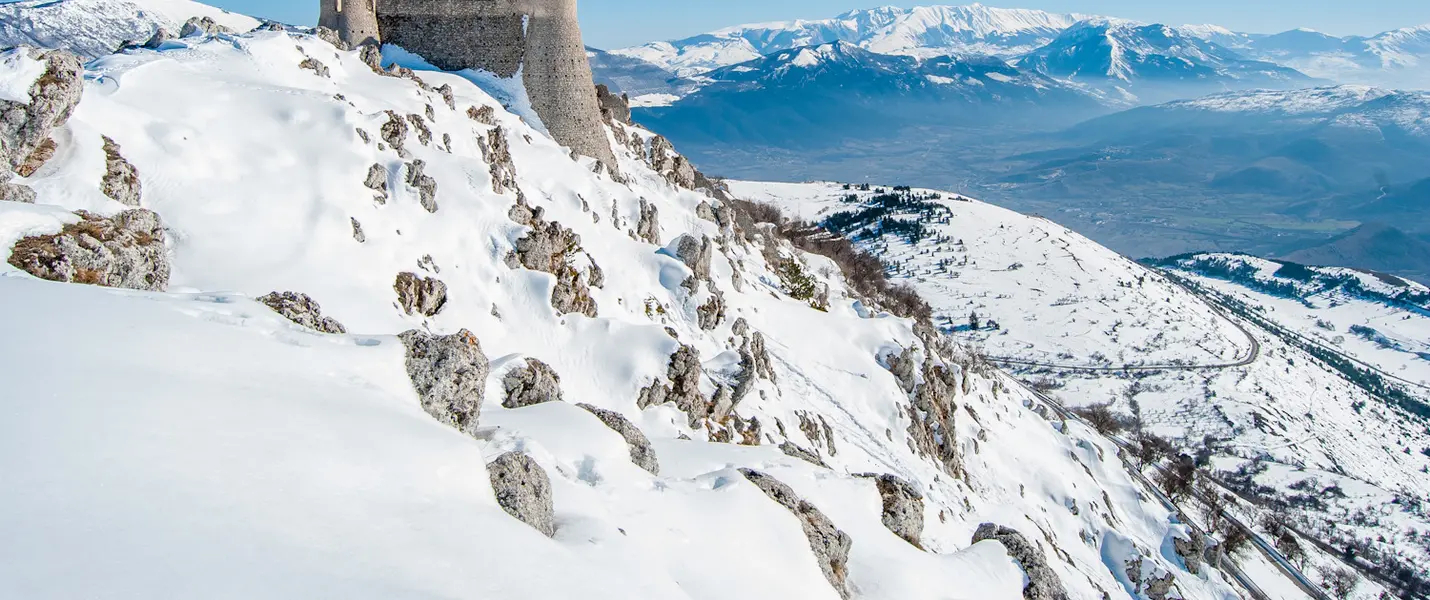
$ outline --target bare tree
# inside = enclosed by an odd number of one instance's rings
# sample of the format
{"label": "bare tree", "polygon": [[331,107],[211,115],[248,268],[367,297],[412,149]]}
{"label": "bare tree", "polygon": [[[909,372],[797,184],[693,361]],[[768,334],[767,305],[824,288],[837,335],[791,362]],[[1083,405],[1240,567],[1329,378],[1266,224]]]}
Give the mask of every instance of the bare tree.
{"label": "bare tree", "polygon": [[1339,600],[1348,600],[1359,583],[1359,577],[1351,570],[1344,568],[1330,568],[1322,567],[1320,571],[1323,586],[1329,591],[1331,595]]}

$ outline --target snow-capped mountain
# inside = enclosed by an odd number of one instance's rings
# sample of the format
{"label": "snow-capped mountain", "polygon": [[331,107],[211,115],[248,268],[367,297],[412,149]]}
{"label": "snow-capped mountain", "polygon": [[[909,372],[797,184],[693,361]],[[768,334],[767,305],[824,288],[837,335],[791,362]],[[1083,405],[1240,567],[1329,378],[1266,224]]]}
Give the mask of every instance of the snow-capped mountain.
{"label": "snow-capped mountain", "polygon": [[0,47],[23,45],[67,49],[86,59],[93,59],[110,54],[126,42],[142,42],[149,39],[160,27],[177,36],[185,22],[194,17],[207,17],[235,31],[249,31],[261,23],[256,19],[189,0],[21,0],[16,2],[0,4]]}
{"label": "snow-capped mountain", "polygon": [[749,61],[775,52],[839,41],[851,43],[877,53],[928,56],[971,53],[1010,56],[1021,54],[1046,43],[1083,17],[1019,9],[1005,9],[973,4],[965,6],[935,6],[908,8],[886,7],[852,11],[830,19],[740,25],[681,40],[653,43],[611,52],[645,60],[687,76]]}

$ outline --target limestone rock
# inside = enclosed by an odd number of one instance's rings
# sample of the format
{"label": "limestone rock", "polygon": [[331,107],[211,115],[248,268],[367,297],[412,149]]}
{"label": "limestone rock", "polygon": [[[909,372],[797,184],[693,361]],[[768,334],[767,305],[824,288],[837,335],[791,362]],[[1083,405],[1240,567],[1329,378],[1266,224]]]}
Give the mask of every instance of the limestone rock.
{"label": "limestone rock", "polygon": [[648,163],[655,171],[663,176],[672,184],[682,188],[694,189],[696,182],[696,172],[692,164],[683,156],[676,153],[674,148],[667,138],[657,135],[651,139]]}
{"label": "limestone rock", "polygon": [[13,52],[29,51],[32,55],[46,63],[46,71],[31,86],[28,91],[31,101],[27,104],[0,99],[0,155],[12,170],[26,169],[32,171],[38,168],[32,155],[50,140],[51,133],[68,121],[83,93],[83,64],[80,58],[70,52],[59,50],[41,52],[21,48]]}
{"label": "limestone rock", "polygon": [[155,32],[141,47],[153,50],[158,49],[173,38],[172,34],[165,28],[159,26]]}
{"label": "limestone rock", "polygon": [[916,376],[919,364],[913,348],[905,348],[901,354],[895,355],[889,355],[886,359],[890,372],[894,374],[902,389],[907,393],[914,392],[917,383]]}
{"label": "limestone rock", "polygon": [[28,186],[16,183],[0,183],[0,201],[7,201],[21,203],[34,203],[37,196],[34,190]]}
{"label": "limestone rock", "polygon": [[364,185],[375,192],[374,199],[378,204],[385,204],[389,198],[388,193],[388,170],[381,163],[375,163],[370,168],[366,179]]}
{"label": "limestone rock", "polygon": [[555,536],[554,502],[549,477],[536,461],[524,454],[517,452],[509,452],[500,456],[487,466],[497,502],[505,511],[548,537]]}
{"label": "limestone rock", "polygon": [[719,224],[720,220],[713,205],[707,201],[702,201],[697,205],[696,212],[698,218]]}
{"label": "limestone rock", "polygon": [[921,539],[924,526],[924,505],[923,494],[909,482],[892,475],[878,475],[876,481],[883,503],[882,522],[889,530],[917,547],[922,548]]}
{"label": "limestone rock", "polygon": [[1048,565],[1041,551],[1027,540],[1023,535],[1015,530],[990,523],[983,523],[974,534],[972,544],[991,539],[999,541],[1007,550],[1010,557],[1018,563],[1028,579],[1023,592],[1024,600],[1067,600],[1068,595],[1056,574]]}
{"label": "limestone rock", "polygon": [[299,68],[309,70],[319,77],[330,78],[330,69],[323,63],[314,58],[308,57],[299,63]]}
{"label": "limestone rock", "polygon": [[361,61],[371,69],[375,73],[382,75],[387,75],[382,64],[382,57],[380,47],[376,45],[365,45],[361,47],[359,56]]}
{"label": "limestone rock", "polygon": [[694,427],[711,414],[711,404],[701,393],[699,387],[703,372],[699,351],[692,346],[682,345],[671,357],[667,370],[668,385],[657,381],[641,391],[637,403],[640,409],[669,402],[673,403],[688,415],[690,427]]}
{"label": "limestone rock", "polygon": [[218,23],[210,17],[194,17],[189,19],[183,26],[180,32],[180,37],[188,37],[201,34],[206,35],[231,35],[235,33],[232,29]]}
{"label": "limestone rock", "polygon": [[489,374],[489,362],[475,336],[466,329],[449,336],[435,336],[419,330],[412,330],[399,335],[406,348],[406,369],[425,411],[439,421],[470,435],[477,429],[483,399],[485,382]]}
{"label": "limestone rock", "polygon": [[530,207],[519,200],[509,213],[509,217],[516,223],[528,226],[532,229],[514,244],[514,251],[508,258],[508,265],[514,268],[520,267],[553,275],[557,280],[552,295],[552,307],[563,314],[579,313],[595,319],[598,314],[598,305],[590,293],[589,277],[571,265],[580,250],[581,239],[576,233],[556,222],[544,220],[544,210],[539,207]]}
{"label": "limestone rock", "polygon": [[406,155],[405,142],[409,131],[407,122],[393,110],[386,111],[389,120],[380,127],[380,137],[400,155]]}
{"label": "limestone rock", "polygon": [[605,84],[596,84],[596,95],[603,119],[609,124],[616,122],[628,125],[632,123],[632,115],[628,96],[624,94],[618,96],[613,94]]}
{"label": "limestone rock", "polygon": [[745,477],[769,497],[792,512],[799,520],[817,561],[826,578],[843,599],[851,598],[847,584],[847,562],[852,543],[851,538],[837,527],[817,508],[799,497],[790,487],[767,474],[750,469],[739,469]]}
{"label": "limestone rock", "polygon": [[1173,538],[1174,551],[1182,558],[1188,572],[1200,575],[1203,558],[1206,550],[1206,545],[1204,539],[1192,531],[1184,537],[1180,534]]}
{"label": "limestone rock", "polygon": [[516,172],[505,130],[497,126],[489,135],[485,143],[481,145],[484,159],[488,164],[494,193],[503,194],[508,190],[519,191],[516,180]]}
{"label": "limestone rock", "polygon": [[707,302],[697,307],[697,323],[702,330],[713,331],[726,319],[726,306],[724,293],[712,286],[711,287],[712,292]]}
{"label": "limestone rock", "polygon": [[48,161],[54,157],[58,150],[58,144],[51,138],[45,138],[21,164],[14,169],[15,173],[23,177],[31,177],[41,169]]}
{"label": "limestone rock", "polygon": [[474,106],[469,107],[467,113],[469,118],[482,124],[492,126],[496,126],[495,108],[484,105],[480,107]]}
{"label": "limestone rock", "polygon": [[622,435],[628,445],[631,461],[638,466],[654,475],[659,475],[659,464],[655,453],[648,439],[643,432],[621,414],[616,412],[603,409],[587,404],[578,404],[579,407],[589,411],[609,427]]}
{"label": "limestone rock", "polygon": [[506,395],[502,405],[506,408],[513,409],[545,403],[563,401],[559,375],[547,364],[534,358],[527,358],[524,366],[514,369],[507,373],[503,380],[503,384]]}
{"label": "limestone rock", "polygon": [[142,193],[142,189],[136,168],[122,156],[120,146],[106,135],[103,139],[103,149],[106,155],[106,172],[102,180],[102,189],[106,196],[128,206],[139,206]]}
{"label": "limestone rock", "polygon": [[162,222],[156,213],[142,209],[135,209],[107,218],[83,211],[75,212],[81,219],[78,223],[66,225],[59,234],[28,237],[17,242],[9,260],[10,264],[42,279],[151,291],[165,291],[170,271]]}
{"label": "limestone rock", "polygon": [[420,203],[428,213],[437,213],[438,205],[435,199],[437,191],[437,183],[435,179],[425,174],[425,161],[417,159],[407,165],[407,183],[418,190]]}
{"label": "limestone rock", "polygon": [[398,296],[398,303],[405,313],[412,316],[419,315],[426,317],[432,317],[438,314],[444,307],[447,301],[447,287],[445,283],[434,278],[425,278],[410,272],[404,272],[397,276],[394,288]]}
{"label": "limestone rock", "polygon": [[442,97],[444,102],[450,110],[456,110],[454,91],[450,84],[444,84],[436,88],[435,91]]}
{"label": "limestone rock", "polygon": [[359,243],[366,243],[366,236],[361,224],[356,218],[350,218],[352,229],[354,239]]}
{"label": "limestone rock", "polygon": [[306,294],[291,292],[274,292],[257,299],[287,319],[297,324],[322,333],[335,334],[345,334],[346,330],[339,322],[329,317],[324,317],[319,304]]}
{"label": "limestone rock", "polygon": [[714,248],[713,244],[708,236],[703,236],[700,240],[689,234],[684,234],[675,243],[677,258],[693,271],[693,275],[697,280],[706,282],[710,281]]}
{"label": "limestone rock", "polygon": [[652,244],[660,244],[660,225],[657,207],[642,198],[640,204],[640,216],[635,230],[638,238]]}
{"label": "limestone rock", "polygon": [[807,462],[821,467],[828,468],[828,466],[817,453],[799,446],[787,440],[778,447],[786,455],[803,460]]}
{"label": "limestone rock", "polygon": [[912,396],[912,405],[909,412],[910,416],[909,435],[919,453],[937,462],[945,472],[954,477],[963,477],[963,468],[957,438],[947,432],[957,432],[956,422],[957,408],[955,396],[959,383],[955,373],[947,364],[939,364],[930,357],[924,361],[923,374],[923,383],[917,386]]}

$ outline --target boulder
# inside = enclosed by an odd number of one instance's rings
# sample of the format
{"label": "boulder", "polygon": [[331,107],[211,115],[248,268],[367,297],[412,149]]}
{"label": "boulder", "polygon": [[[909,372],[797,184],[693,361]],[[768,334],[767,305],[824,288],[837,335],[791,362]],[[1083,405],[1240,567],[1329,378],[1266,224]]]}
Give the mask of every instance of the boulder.
{"label": "boulder", "polygon": [[714,249],[713,244],[708,236],[703,236],[699,239],[689,234],[683,234],[674,245],[677,258],[692,270],[694,279],[708,283],[711,279],[711,273]]}
{"label": "boulder", "polygon": [[67,122],[81,98],[83,91],[83,61],[77,56],[64,50],[40,51],[22,47],[8,52],[28,52],[31,57],[46,63],[46,71],[28,88],[29,104],[0,99],[0,155],[8,164],[11,170],[26,170],[33,173],[46,155],[54,153],[51,146],[47,152],[44,148],[55,143],[49,138],[52,132]]}
{"label": "boulder", "polygon": [[441,422],[470,435],[476,431],[483,399],[485,382],[489,374],[489,361],[481,349],[479,341],[471,332],[464,330],[452,335],[437,336],[418,330],[412,330],[399,335],[406,348],[406,369],[426,412]]}
{"label": "boulder", "polygon": [[1067,600],[1068,595],[1055,572],[1049,567],[1041,551],[1027,540],[1023,535],[1015,530],[990,523],[983,523],[977,530],[971,543],[976,543],[990,539],[1000,542],[1006,549],[1010,557],[1018,563],[1028,579],[1023,590],[1024,600]]}
{"label": "boulder", "polygon": [[682,345],[671,357],[667,371],[668,385],[658,381],[641,391],[637,401],[638,407],[643,409],[647,407],[671,402],[687,414],[690,426],[695,427],[711,414],[712,406],[700,391],[700,382],[703,375],[703,368],[698,350],[692,346]]}
{"label": "boulder", "polygon": [[379,136],[401,156],[406,156],[405,143],[409,130],[407,121],[394,111],[386,110],[388,120],[379,128]]}
{"label": "boulder", "polygon": [[606,425],[622,435],[628,445],[630,458],[633,463],[654,475],[659,475],[659,464],[655,453],[648,439],[643,432],[621,414],[613,411],[603,409],[587,404],[578,404],[579,407],[592,413]]}
{"label": "boulder", "polygon": [[424,278],[414,273],[404,272],[397,276],[394,288],[398,297],[398,304],[406,314],[413,316],[420,315],[426,317],[432,317],[441,312],[447,301],[447,287],[445,283],[437,279],[428,277]]}
{"label": "boulder", "polygon": [[523,366],[509,371],[503,379],[503,384],[506,395],[502,405],[506,408],[513,409],[550,402],[559,402],[563,400],[560,385],[560,377],[548,364],[533,358],[528,358]]}
{"label": "boulder", "polygon": [[[488,163],[494,193],[503,194],[510,189],[520,194],[516,179],[516,171],[505,130],[500,127],[495,127],[481,146],[484,160]],[[491,108],[483,106],[484,111]],[[478,113],[486,114],[479,109]]]}
{"label": "boulder", "polygon": [[35,191],[28,186],[16,183],[0,183],[0,201],[7,201],[21,203],[34,203],[37,197]]}
{"label": "boulder", "polygon": [[140,205],[142,189],[137,170],[133,165],[122,156],[120,146],[109,137],[103,136],[103,150],[106,156],[106,172],[102,179],[102,189],[105,195],[114,200],[126,205],[136,207]]}
{"label": "boulder", "polygon": [[516,452],[509,452],[500,456],[487,466],[498,504],[509,514],[532,527],[547,537],[552,537],[555,533],[554,502],[549,477],[539,464],[527,455]]}
{"label": "boulder", "polygon": [[160,27],[155,30],[155,33],[141,46],[146,49],[155,50],[160,48],[174,37],[166,28]]}
{"label": "boulder", "polygon": [[133,209],[108,218],[83,211],[75,212],[82,219],[77,223],[66,225],[58,234],[27,237],[17,242],[9,260],[10,264],[41,279],[150,291],[162,291],[166,289],[170,273],[169,259],[165,250],[165,235],[162,222],[157,214],[143,209]]}
{"label": "boulder", "polygon": [[290,291],[290,292],[275,292],[259,298],[259,302],[266,305],[285,318],[297,324],[322,333],[333,334],[345,334],[346,330],[339,322],[329,317],[324,317],[319,304],[307,295]]}
{"label": "boulder", "polygon": [[350,218],[353,236],[358,243],[365,243],[367,238],[360,222],[355,218]]}
{"label": "boulder", "polygon": [[882,522],[890,531],[922,550],[921,537],[924,526],[924,498],[922,493],[910,483],[893,475],[885,474],[875,478],[883,503]]}
{"label": "boulder", "polygon": [[750,469],[739,469],[745,477],[769,497],[787,509],[798,518],[817,561],[826,578],[843,599],[850,599],[850,591],[847,585],[847,562],[852,543],[851,538],[837,527],[818,509],[798,496],[790,487],[767,474]]}
{"label": "boulder", "polygon": [[381,163],[374,163],[370,168],[363,185],[374,192],[374,201],[378,204],[385,204],[389,198],[388,193],[388,170]]}
{"label": "boulder", "polygon": [[192,17],[183,25],[180,33],[180,37],[188,37],[199,34],[208,35],[231,35],[235,33],[232,29],[218,23],[210,17],[205,16],[203,17]]}
{"label": "boulder", "polygon": [[635,230],[637,238],[652,244],[660,244],[660,225],[657,207],[642,198],[640,204],[640,216]]}
{"label": "boulder", "polygon": [[435,179],[425,174],[425,161],[418,159],[408,164],[406,169],[407,175],[407,183],[418,191],[420,204],[430,213],[436,213],[439,208],[435,199],[437,191],[437,183]]}

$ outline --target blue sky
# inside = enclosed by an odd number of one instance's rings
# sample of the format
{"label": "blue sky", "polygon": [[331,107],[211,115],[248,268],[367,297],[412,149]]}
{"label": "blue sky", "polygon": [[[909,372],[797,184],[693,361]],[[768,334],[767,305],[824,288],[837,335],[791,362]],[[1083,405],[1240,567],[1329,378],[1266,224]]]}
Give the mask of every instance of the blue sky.
{"label": "blue sky", "polygon": [[[989,5],[1097,14],[1172,24],[1214,23],[1242,31],[1277,32],[1301,26],[1339,35],[1368,35],[1395,28],[1430,23],[1430,0],[1018,0],[1007,2],[984,2]],[[620,47],[658,39],[674,39],[745,22],[828,17],[851,9],[886,4],[889,0],[872,0],[862,5],[856,0],[724,0],[712,3],[690,0],[580,0],[580,6],[587,44],[599,47]],[[315,22],[317,0],[206,0],[213,5],[293,23]],[[936,1],[891,3],[900,6],[941,3]]]}

